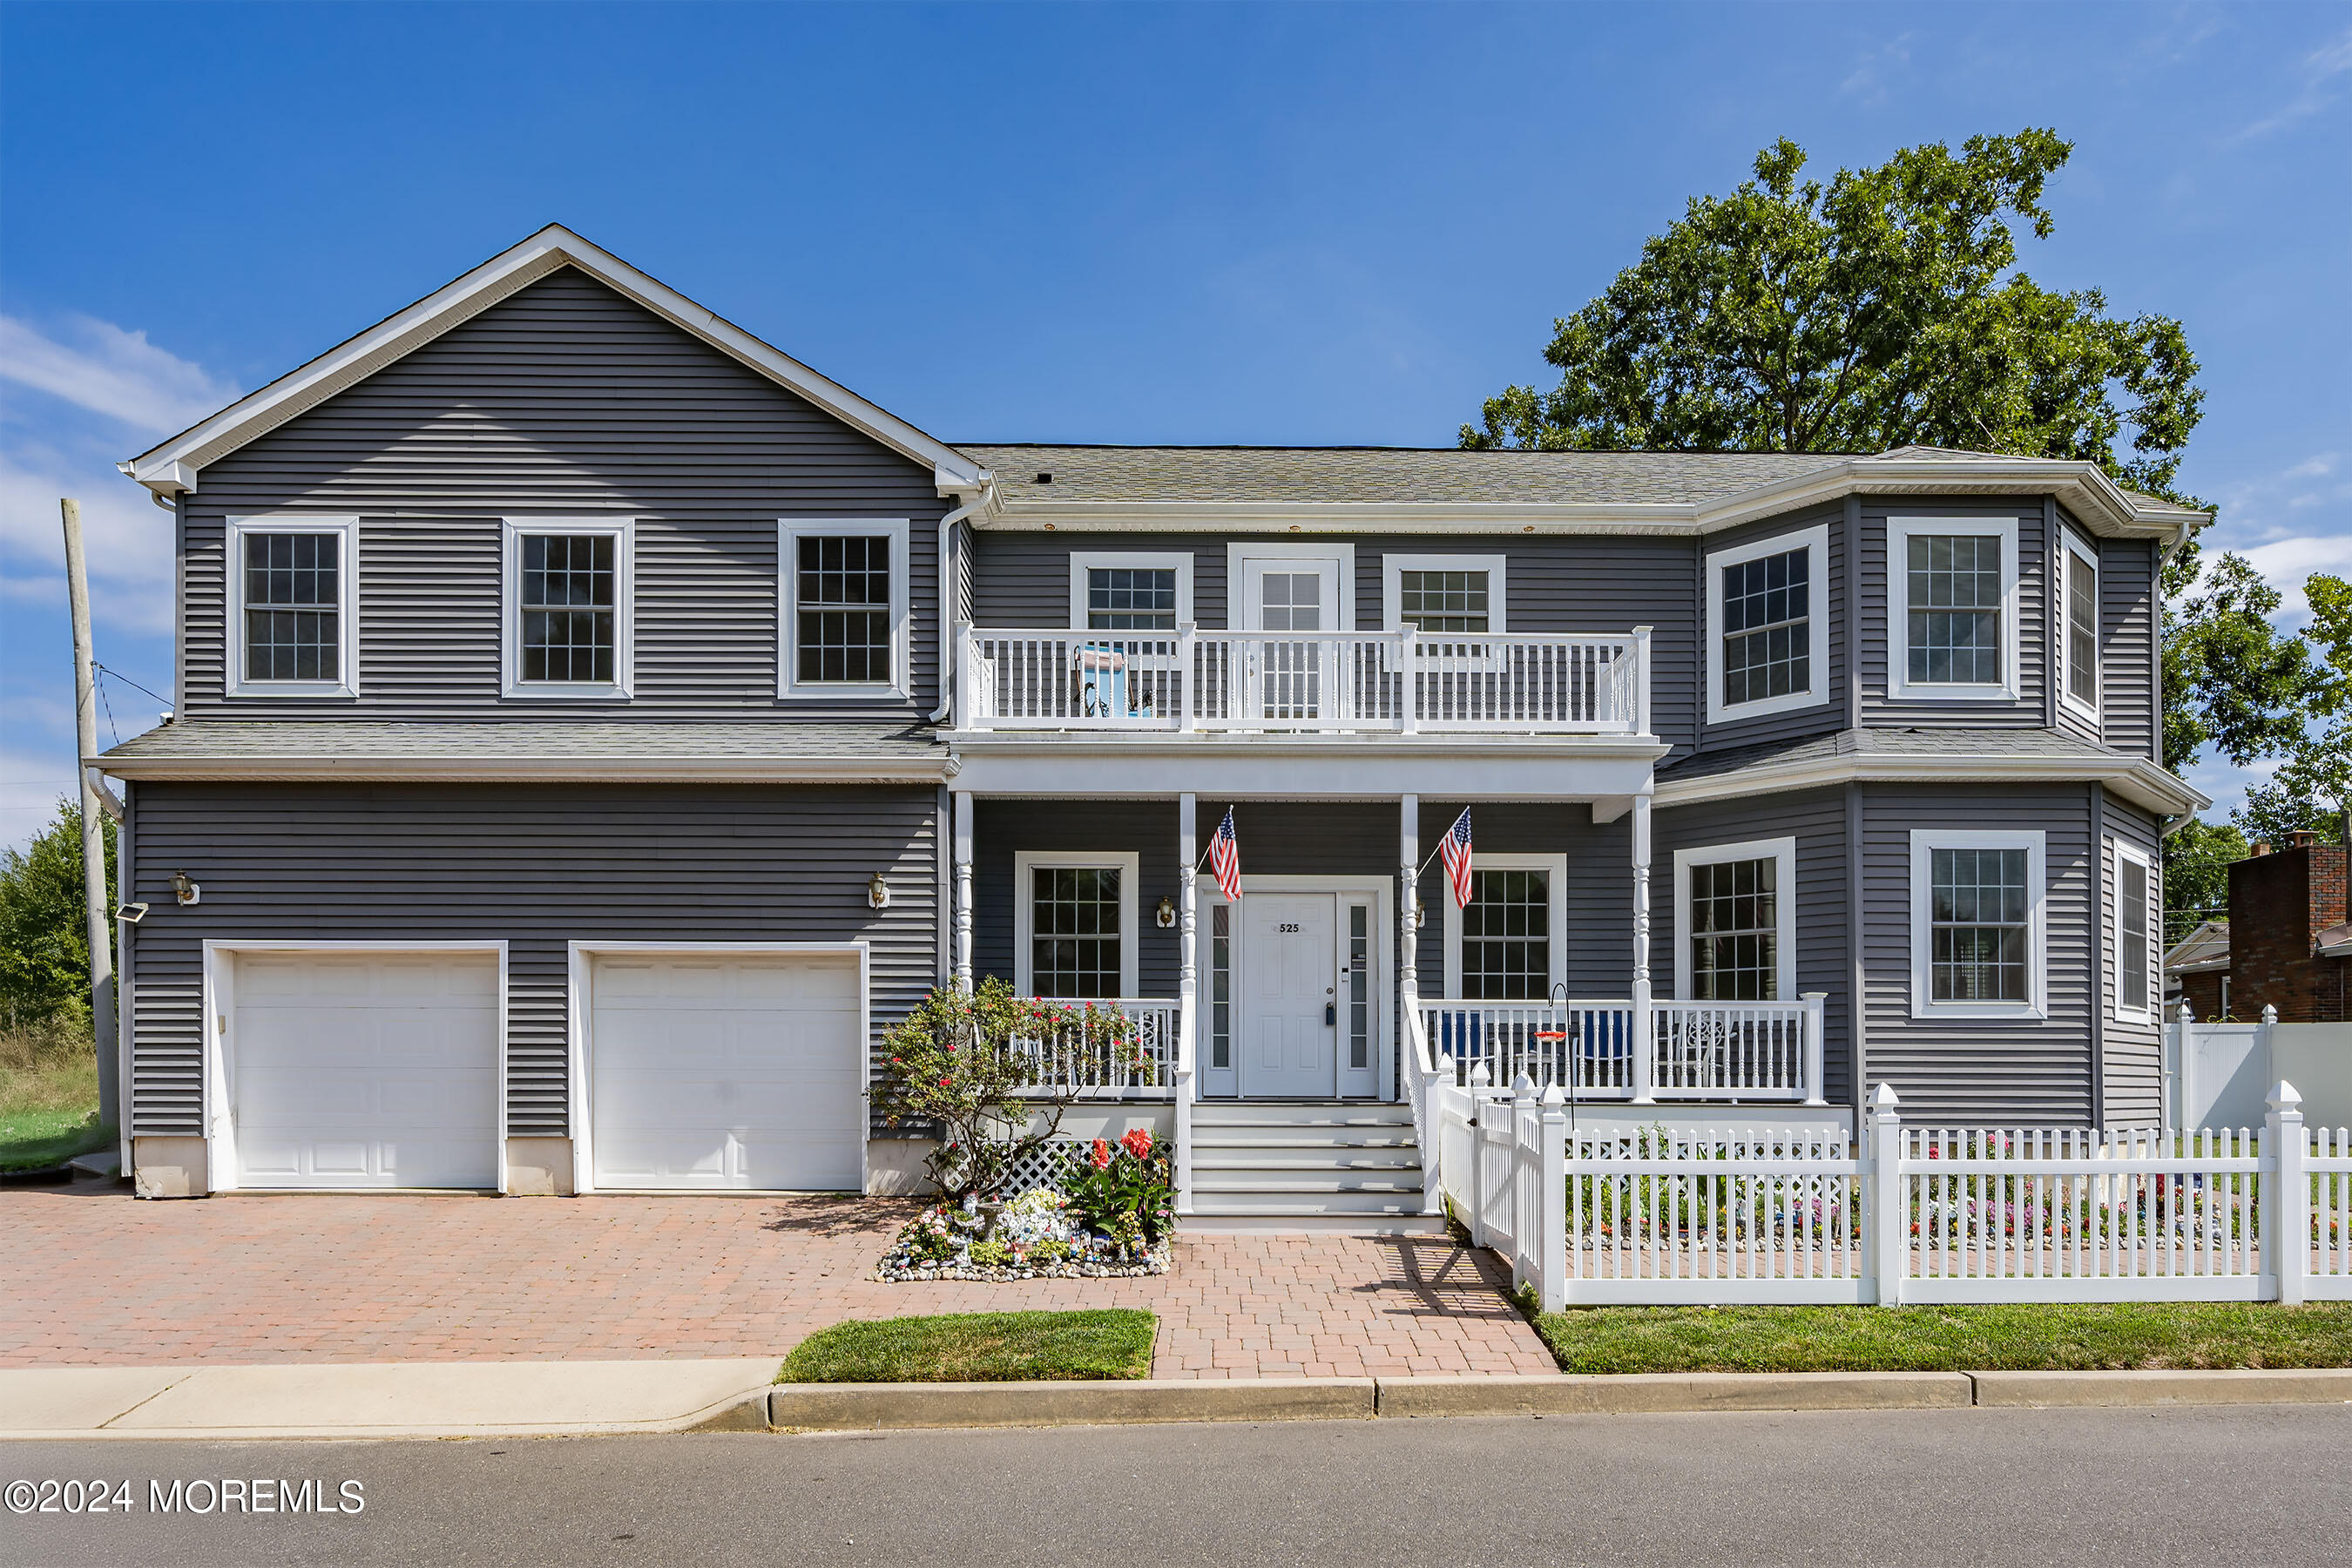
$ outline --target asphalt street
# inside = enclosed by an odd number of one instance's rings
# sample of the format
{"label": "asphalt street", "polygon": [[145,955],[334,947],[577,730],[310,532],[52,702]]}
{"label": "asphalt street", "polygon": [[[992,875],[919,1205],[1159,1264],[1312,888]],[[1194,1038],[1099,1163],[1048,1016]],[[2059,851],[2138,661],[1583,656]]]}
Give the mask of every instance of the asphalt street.
{"label": "asphalt street", "polygon": [[[61,1443],[0,1446],[0,1484],[58,1479],[57,1507],[129,1482],[129,1510],[16,1513],[0,1513],[0,1562],[11,1564],[586,1564],[1035,1563],[2034,1563],[2060,1562],[2340,1563],[2352,1531],[2352,1406],[1603,1416],[787,1436],[746,1435],[404,1443]],[[252,1498],[254,1479],[285,1481],[302,1512],[219,1511],[219,1482]],[[181,1512],[153,1511],[157,1482],[180,1485]]]}

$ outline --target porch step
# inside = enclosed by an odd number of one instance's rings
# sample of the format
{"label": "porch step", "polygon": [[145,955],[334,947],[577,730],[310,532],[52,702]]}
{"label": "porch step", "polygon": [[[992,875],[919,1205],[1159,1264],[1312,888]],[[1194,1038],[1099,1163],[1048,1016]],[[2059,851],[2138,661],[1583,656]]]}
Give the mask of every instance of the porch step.
{"label": "porch step", "polygon": [[1196,1215],[1213,1225],[1221,1221],[1335,1224],[1374,1222],[1385,1226],[1422,1225],[1423,1175],[1408,1107],[1382,1102],[1251,1101],[1196,1103],[1192,1115],[1193,1207]]}

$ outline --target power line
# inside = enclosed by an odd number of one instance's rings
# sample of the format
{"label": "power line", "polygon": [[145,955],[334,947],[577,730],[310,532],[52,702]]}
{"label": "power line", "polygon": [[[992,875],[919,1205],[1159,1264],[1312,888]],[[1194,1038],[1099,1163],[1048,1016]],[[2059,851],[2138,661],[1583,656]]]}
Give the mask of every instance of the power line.
{"label": "power line", "polygon": [[157,700],[170,705],[173,700],[156,692],[126,676],[93,660],[92,668],[95,672],[118,679]]}

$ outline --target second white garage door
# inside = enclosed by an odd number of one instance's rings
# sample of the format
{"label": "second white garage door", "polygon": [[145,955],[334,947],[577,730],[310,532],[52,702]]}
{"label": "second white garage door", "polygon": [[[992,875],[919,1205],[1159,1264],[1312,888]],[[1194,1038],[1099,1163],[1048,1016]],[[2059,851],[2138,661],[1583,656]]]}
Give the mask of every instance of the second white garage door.
{"label": "second white garage door", "polygon": [[604,1189],[855,1191],[861,1186],[866,1112],[862,1093],[859,968],[855,957],[809,954],[740,956],[606,953],[592,959],[590,1059],[594,1182]]}

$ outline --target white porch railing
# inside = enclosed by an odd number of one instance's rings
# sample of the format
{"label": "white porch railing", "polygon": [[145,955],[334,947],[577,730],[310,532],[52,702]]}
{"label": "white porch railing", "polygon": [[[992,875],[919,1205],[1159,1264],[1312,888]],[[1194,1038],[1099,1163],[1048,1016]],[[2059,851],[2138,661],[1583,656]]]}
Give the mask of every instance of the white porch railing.
{"label": "white porch railing", "polygon": [[1649,1009],[1651,1038],[1646,1079],[1639,1043],[1641,1010],[1630,1000],[1569,1000],[1563,1003],[1448,1001],[1422,1003],[1424,1033],[1439,1059],[1453,1058],[1458,1081],[1483,1065],[1492,1083],[1508,1084],[1524,1073],[1538,1089],[1557,1083],[1581,1100],[1717,1100],[1823,1102],[1822,997],[1811,994],[1796,1002],[1656,1002]]}
{"label": "white porch railing", "polygon": [[[1178,1002],[1160,999],[1039,999],[1047,1007],[1070,1010],[1069,1019],[1058,1028],[1032,1037],[1016,1037],[1013,1043],[1039,1060],[1039,1089],[1071,1088],[1082,1090],[1081,1098],[1171,1099],[1177,1056]],[[1117,1025],[1104,1016],[1117,1014]]]}
{"label": "white porch railing", "polygon": [[1948,1302],[2352,1299],[2352,1131],[2305,1128],[2293,1086],[2279,1082],[2261,1130],[1911,1129],[1902,1124],[1894,1090],[1882,1083],[1866,1136],[1854,1143],[1816,1129],[1571,1133],[1559,1085],[1538,1092],[1528,1077],[1497,1094],[1481,1065],[1464,1085],[1440,1079],[1432,1101],[1445,1198],[1479,1242],[1510,1258],[1516,1283],[1533,1283],[1545,1310],[1573,1304],[1718,1302]]}
{"label": "white porch railing", "polygon": [[970,730],[1102,730],[1638,734],[1647,732],[1647,627],[1621,635],[1424,636],[1417,632],[1306,634],[1183,629],[1154,633],[959,627],[959,728]]}

